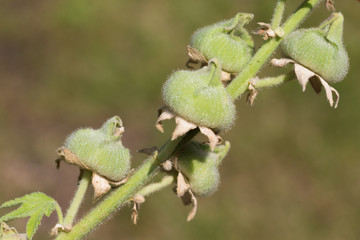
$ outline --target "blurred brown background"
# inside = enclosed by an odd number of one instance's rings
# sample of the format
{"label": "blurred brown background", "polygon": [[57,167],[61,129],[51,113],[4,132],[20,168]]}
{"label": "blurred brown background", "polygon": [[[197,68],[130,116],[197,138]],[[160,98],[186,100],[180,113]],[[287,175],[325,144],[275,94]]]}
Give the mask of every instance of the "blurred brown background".
{"label": "blurred brown background", "polygon": [[[154,127],[157,108],[162,106],[161,87],[167,76],[175,69],[183,68],[186,61],[185,48],[193,31],[198,28],[232,16],[239,11],[255,13],[255,18],[248,29],[255,29],[258,21],[269,21],[276,1],[245,0],[197,1],[173,1],[159,0],[151,1],[79,0],[45,1],[2,0],[0,7],[0,203],[34,191],[42,191],[56,198],[65,212],[76,186],[79,171],[74,167],[63,164],[58,171],[55,167],[56,151],[67,135],[77,128],[86,126],[99,127],[104,120],[114,115],[120,115],[124,122],[126,130],[123,143],[132,150],[134,167],[140,164],[144,156],[135,152],[139,148],[162,144],[169,135],[172,125],[167,123],[167,133],[161,134]],[[125,207],[86,239],[158,239],[327,239],[360,239],[360,93],[360,74],[359,21],[360,3],[355,0],[335,1],[335,7],[345,15],[345,41],[351,61],[351,69],[345,80],[335,86],[341,95],[338,109],[331,109],[322,92],[318,97],[310,88],[303,94],[297,82],[291,82],[276,88],[261,91],[252,108],[239,99],[236,126],[222,137],[232,143],[231,152],[221,166],[222,185],[213,196],[199,200],[198,214],[191,223],[185,222],[189,207],[184,207],[170,189],[150,196],[140,209],[140,222],[135,226],[130,222],[131,209]],[[35,239],[49,239],[48,231],[57,221],[54,213],[50,218],[44,218]],[[330,14],[321,4],[303,26],[316,26]],[[25,221],[17,220],[9,223],[20,231],[25,231]],[[288,1],[287,14],[291,13],[303,1]],[[81,214],[92,206],[90,190]],[[266,76],[282,71],[264,68],[260,75]],[[258,46],[264,41],[258,36],[253,36]],[[11,209],[0,209],[1,215]]]}

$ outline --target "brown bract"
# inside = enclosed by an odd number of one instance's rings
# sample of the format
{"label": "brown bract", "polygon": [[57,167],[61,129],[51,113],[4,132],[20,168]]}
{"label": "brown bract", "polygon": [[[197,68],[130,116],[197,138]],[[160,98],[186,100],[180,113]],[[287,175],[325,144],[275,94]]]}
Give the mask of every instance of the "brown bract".
{"label": "brown bract", "polygon": [[58,223],[51,229],[50,234],[51,236],[55,236],[60,232],[58,231],[65,232],[70,232],[72,228],[71,226],[65,226]]}
{"label": "brown bract", "polygon": [[98,200],[99,198],[108,192],[111,188],[109,181],[103,177],[95,173],[93,173],[92,178],[92,184],[94,188],[94,201]]}
{"label": "brown bract", "polygon": [[172,134],[171,140],[174,140],[181,136],[182,136],[188,132],[193,129],[199,128],[200,132],[204,135],[209,139],[209,144],[212,151],[213,151],[216,145],[222,142],[222,141],[221,137],[216,134],[215,134],[213,130],[207,127],[201,126],[197,126],[197,125],[186,120],[175,114],[169,109],[167,107],[163,107],[159,109],[159,116],[155,125],[158,130],[163,133],[164,131],[163,127],[162,126],[162,121],[167,120],[174,118],[175,118],[176,125],[175,129]]}
{"label": "brown bract", "polygon": [[187,221],[191,221],[195,216],[197,211],[197,200],[195,196],[192,191],[191,192],[190,186],[187,182],[183,174],[178,170],[177,183],[176,192],[178,197],[181,198],[185,206],[191,203],[192,203],[193,206],[187,217]]}
{"label": "brown bract", "polygon": [[275,36],[282,37],[284,34],[281,28],[276,29],[274,30],[272,29],[270,24],[268,23],[260,22],[256,23],[261,27],[252,33],[260,35],[262,35],[264,40],[268,40],[266,39],[277,37]]}
{"label": "brown bract", "polygon": [[[321,86],[323,86],[325,90],[326,96],[330,104],[330,106],[335,108],[338,106],[339,98],[340,97],[338,91],[334,88],[329,85],[321,76],[317,74],[305,67],[297,63],[293,60],[291,59],[283,58],[281,59],[272,59],[271,61],[271,65],[279,67],[283,67],[290,63],[295,65],[294,66],[294,70],[296,75],[299,82],[302,87],[302,90],[305,91],[307,83],[310,82],[311,85],[317,94],[321,91]],[[333,94],[335,94],[335,101],[333,95]]]}
{"label": "brown bract", "polygon": [[252,106],[255,99],[258,93],[258,92],[255,87],[255,83],[252,83],[251,80],[248,87],[249,95],[248,93],[246,101],[251,105],[249,106]]}
{"label": "brown bract", "polygon": [[133,205],[132,210],[133,208],[133,214],[132,212],[131,219],[132,219],[134,224],[136,225],[139,218],[139,213],[140,205],[145,202],[145,197],[139,194],[135,194],[132,199]]}

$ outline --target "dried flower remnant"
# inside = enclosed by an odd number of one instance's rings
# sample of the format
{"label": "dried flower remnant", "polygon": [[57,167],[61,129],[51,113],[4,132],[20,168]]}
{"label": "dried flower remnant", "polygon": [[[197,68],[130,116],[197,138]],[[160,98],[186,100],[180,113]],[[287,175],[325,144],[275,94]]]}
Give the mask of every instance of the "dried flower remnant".
{"label": "dried flower remnant", "polygon": [[[310,82],[312,86],[316,93],[319,93],[321,90],[321,86],[323,86],[325,90],[326,96],[328,100],[331,107],[337,108],[339,100],[339,94],[337,90],[329,85],[321,76],[317,74],[303,66],[290,59],[282,58],[284,59],[273,59],[272,58],[271,63],[273,66],[282,67],[290,63],[294,64],[294,70],[298,80],[301,86],[303,91],[305,91],[307,83]],[[334,93],[336,98],[334,99],[333,94]]]}
{"label": "dried flower remnant", "polygon": [[132,220],[135,225],[137,224],[139,217],[139,213],[140,205],[145,202],[145,200],[144,196],[140,195],[141,194],[136,194],[132,199],[133,205],[132,209],[133,211],[131,217]]}
{"label": "dried flower remnant", "polygon": [[266,40],[270,38],[278,37],[282,37],[284,34],[283,30],[280,27],[274,30],[272,28],[270,24],[269,23],[260,22],[256,23],[261,27],[259,29],[253,32],[255,34],[262,35],[264,40]]}
{"label": "dried flower remnant", "polygon": [[251,81],[250,82],[248,87],[249,95],[248,93],[247,98],[246,100],[248,104],[249,102],[250,106],[252,106],[256,97],[258,93],[258,92],[255,87],[256,81],[256,79],[255,79]]}
{"label": "dried flower remnant", "polygon": [[174,118],[175,118],[176,125],[175,129],[172,134],[171,140],[174,140],[179,137],[182,136],[191,130],[198,128],[199,128],[200,132],[208,138],[210,147],[212,149],[214,149],[216,145],[222,142],[222,138],[218,135],[211,129],[206,127],[198,126],[178,116],[177,116],[168,109],[166,108],[161,108],[161,111],[156,123],[156,127],[159,131],[163,133],[164,131],[162,125],[162,121],[167,120]]}
{"label": "dried flower remnant", "polygon": [[51,236],[55,236],[60,232],[70,232],[72,228],[71,226],[65,226],[58,223],[51,229],[50,234]]}

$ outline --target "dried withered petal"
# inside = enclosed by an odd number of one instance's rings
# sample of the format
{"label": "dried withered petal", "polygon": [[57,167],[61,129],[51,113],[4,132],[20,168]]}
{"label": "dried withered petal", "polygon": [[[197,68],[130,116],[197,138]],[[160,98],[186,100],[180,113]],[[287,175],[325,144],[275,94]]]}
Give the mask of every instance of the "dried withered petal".
{"label": "dried withered petal", "polygon": [[99,198],[108,192],[111,188],[109,181],[105,178],[95,173],[93,173],[92,180],[92,184],[94,188],[94,201],[98,200]]}
{"label": "dried withered petal", "polygon": [[[315,91],[318,93],[319,91],[319,85],[323,86],[325,90],[326,94],[326,96],[330,104],[330,106],[336,108],[338,104],[339,100],[339,94],[337,90],[329,85],[321,76],[317,74],[305,67],[295,62],[294,60],[290,59],[282,58],[284,59],[273,59],[271,60],[271,64],[275,66],[283,67],[289,63],[295,64],[294,65],[294,67],[295,73],[303,91],[305,91],[307,83],[310,81],[312,86],[313,86]],[[333,94],[335,94],[336,98],[334,101]]]}
{"label": "dried withered petal", "polygon": [[162,123],[163,120],[171,119],[171,118],[175,117],[176,126],[174,131],[173,131],[171,140],[174,140],[179,137],[184,135],[185,134],[189,131],[198,127],[201,133],[205,135],[209,140],[209,143],[212,150],[216,147],[215,146],[221,142],[221,137],[215,133],[212,129],[206,127],[200,126],[199,126],[184,119],[179,116],[177,116],[173,113],[172,113],[170,109],[166,108],[162,108],[158,119],[156,124],[156,128],[160,131],[163,132]]}

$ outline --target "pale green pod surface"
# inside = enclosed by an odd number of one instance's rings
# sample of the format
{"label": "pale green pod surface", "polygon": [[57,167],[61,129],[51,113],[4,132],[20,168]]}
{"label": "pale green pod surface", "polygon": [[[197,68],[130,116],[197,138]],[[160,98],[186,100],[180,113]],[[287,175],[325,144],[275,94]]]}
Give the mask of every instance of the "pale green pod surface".
{"label": "pale green pod surface", "polygon": [[284,53],[300,64],[308,68],[321,76],[325,80],[329,82],[337,82],[342,80],[346,75],[348,71],[349,65],[348,55],[342,42],[343,28],[343,23],[344,19],[342,13],[334,13],[330,18],[323,23],[318,28],[306,29],[302,29],[295,31],[287,36],[282,43],[282,48]]}
{"label": "pale green pod surface", "polygon": [[190,41],[190,46],[200,51],[207,60],[214,58],[218,58],[222,64],[222,69],[228,72],[239,73],[250,60],[254,51],[254,43],[249,33],[243,26],[253,19],[253,14],[243,13],[238,13],[235,17],[229,20],[220,22],[200,29],[194,32]]}
{"label": "pale green pod surface", "polygon": [[173,73],[166,82],[163,87],[163,98],[166,105],[175,113],[185,119],[197,125],[215,129],[224,130],[230,128],[233,123],[235,116],[235,105],[226,91],[221,81],[220,75],[221,73],[220,63],[214,59],[210,61],[208,66],[195,71],[180,70]]}
{"label": "pale green pod surface", "polygon": [[130,171],[130,155],[129,150],[122,145],[121,136],[124,130],[121,120],[118,116],[109,119],[104,123],[100,129],[95,130],[90,128],[80,129],[71,134],[65,141],[64,146],[74,153],[87,168],[108,179],[114,181],[118,181],[125,177],[125,175]]}
{"label": "pale green pod surface", "polygon": [[94,153],[96,147],[104,141],[104,135],[102,132],[89,128],[85,128],[83,129],[79,129],[74,132],[67,137],[65,141],[64,146],[67,148],[76,155],[79,159],[84,160],[89,159]]}
{"label": "pale green pod surface", "polygon": [[207,145],[192,141],[188,144],[184,148],[179,154],[177,161],[177,166],[180,171],[188,178],[191,189],[196,196],[207,196],[213,193],[217,190],[220,180],[218,168],[221,162],[226,155],[230,147],[230,143],[226,141],[225,145],[221,145],[216,147],[214,151],[211,151],[209,146]]}
{"label": "pale green pod surface", "polygon": [[131,169],[130,154],[129,150],[122,145],[121,141],[114,141],[110,142],[106,142],[97,148],[93,156],[91,156],[88,162],[88,166],[100,175],[105,177],[110,180],[115,181],[119,181],[125,177]]}

